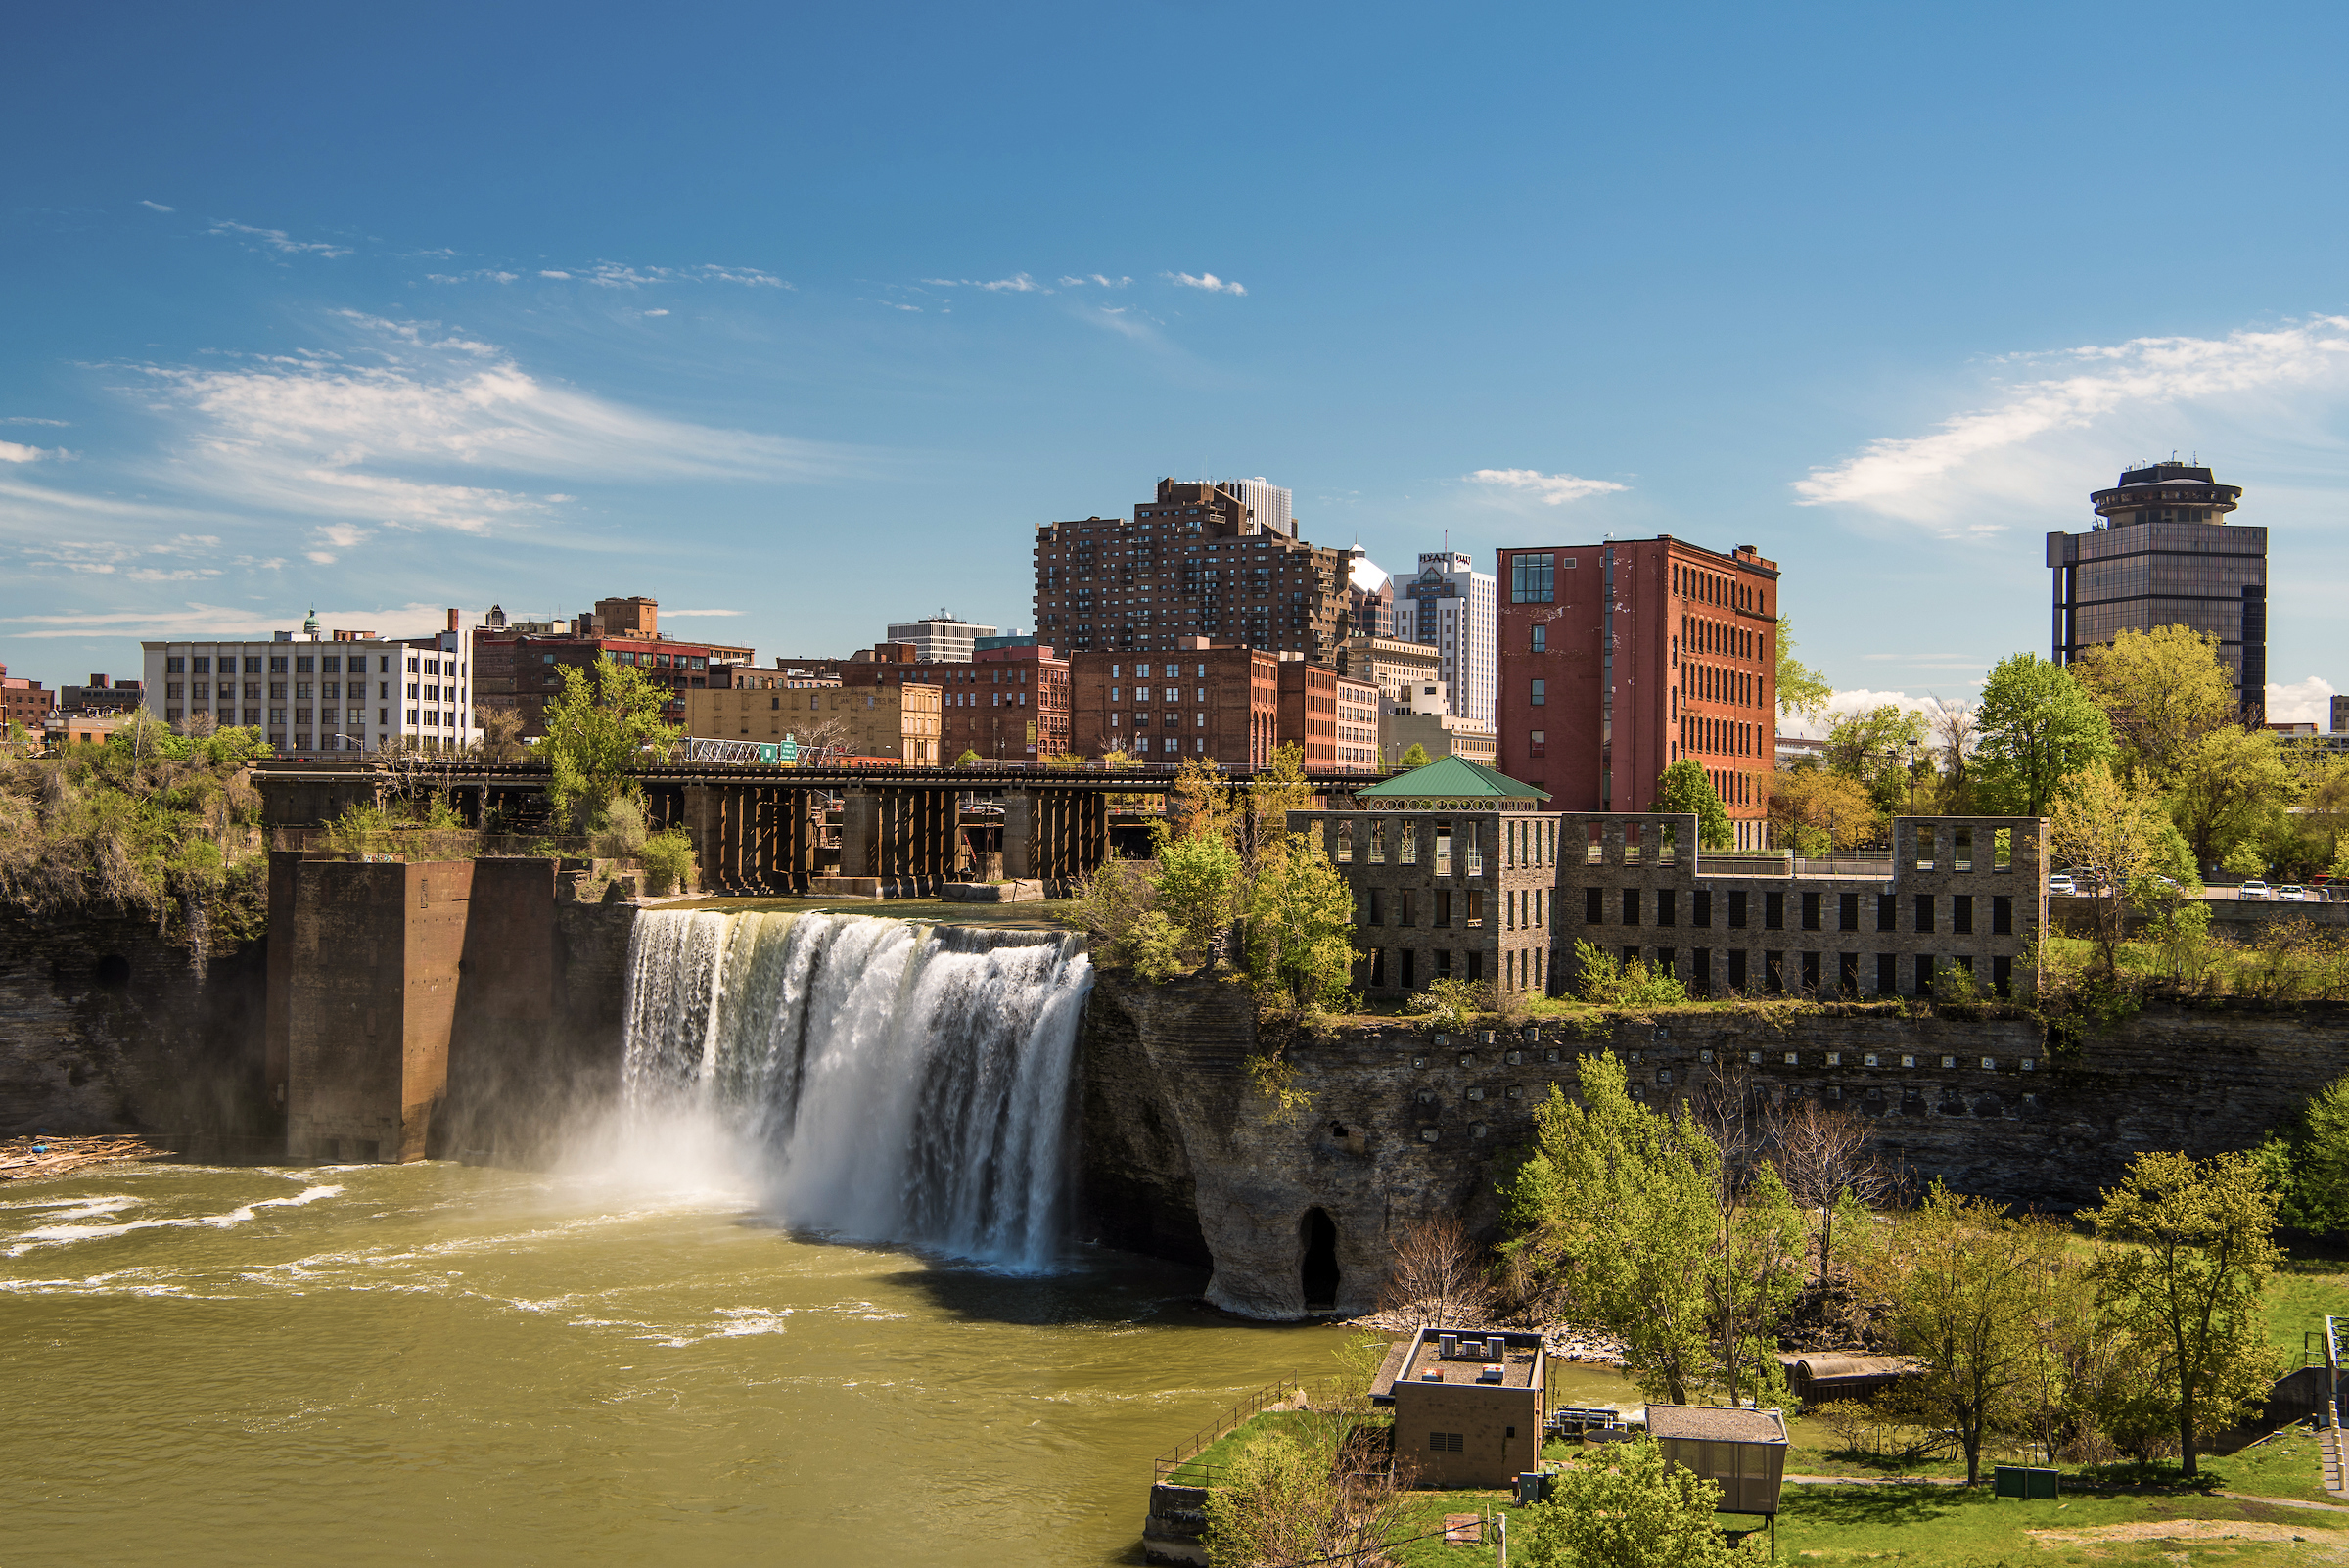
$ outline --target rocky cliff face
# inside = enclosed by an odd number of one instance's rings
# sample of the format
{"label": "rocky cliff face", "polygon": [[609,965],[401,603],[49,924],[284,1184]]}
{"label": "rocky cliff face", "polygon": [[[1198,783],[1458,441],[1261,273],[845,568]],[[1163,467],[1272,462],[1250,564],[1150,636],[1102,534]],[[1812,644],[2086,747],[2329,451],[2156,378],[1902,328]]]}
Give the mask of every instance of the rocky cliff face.
{"label": "rocky cliff face", "polygon": [[2139,1151],[2181,1148],[2197,1155],[2253,1146],[2349,1067],[2349,1009],[2149,1011],[2110,1036],[2051,1056],[2042,1028],[2029,1020],[1903,1019],[1890,1011],[1703,1013],[1619,1019],[1590,1038],[1560,1029],[1446,1038],[1394,1029],[1354,1029],[1292,1051],[1310,1104],[1292,1124],[1273,1121],[1242,1065],[1256,1044],[1252,1011],[1244,992],[1192,980],[1155,989],[1110,973],[1093,990],[1082,1049],[1081,1223],[1087,1235],[1113,1245],[1212,1265],[1211,1301],[1241,1314],[1270,1318],[1303,1316],[1316,1211],[1335,1229],[1336,1312],[1369,1311],[1383,1282],[1390,1231],[1428,1215],[1455,1212],[1488,1237],[1498,1231],[1497,1186],[1528,1147],[1534,1111],[1553,1085],[1574,1095],[1584,1056],[1614,1050],[1648,1104],[1670,1103],[1718,1063],[1743,1071],[1753,1090],[1781,1103],[1805,1094],[1849,1107],[1875,1121],[1879,1145],[1924,1178],[2020,1205],[2062,1210],[2093,1203]]}
{"label": "rocky cliff face", "polygon": [[266,959],[258,942],[198,963],[186,947],[159,937],[150,921],[103,914],[40,921],[0,912],[0,1135],[44,1130],[64,1133],[135,1130],[176,1135],[190,1151],[206,1158],[248,1157],[281,1134],[282,1124],[264,1089],[262,1047]]}

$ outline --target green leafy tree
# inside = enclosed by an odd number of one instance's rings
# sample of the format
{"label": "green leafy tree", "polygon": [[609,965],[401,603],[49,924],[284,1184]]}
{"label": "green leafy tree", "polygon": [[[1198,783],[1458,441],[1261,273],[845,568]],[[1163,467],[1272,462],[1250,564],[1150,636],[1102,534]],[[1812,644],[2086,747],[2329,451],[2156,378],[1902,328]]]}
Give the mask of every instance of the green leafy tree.
{"label": "green leafy tree", "polygon": [[982,760],[975,750],[967,749],[955,759],[955,767],[972,767],[978,765]]}
{"label": "green leafy tree", "polygon": [[1289,835],[1286,851],[1261,867],[1249,891],[1249,963],[1260,992],[1277,992],[1299,1016],[1329,1006],[1344,996],[1352,977],[1354,905],[1352,890],[1313,834]]}
{"label": "green leafy tree", "polygon": [[613,800],[631,789],[626,774],[646,764],[646,751],[665,748],[681,733],[660,717],[668,693],[652,685],[638,667],[620,665],[606,656],[591,672],[573,667],[563,668],[563,691],[546,703],[546,734],[538,749],[552,766],[550,791],[560,816],[579,832],[594,832],[606,824]]}
{"label": "green leafy tree", "polygon": [[1532,1568],[1725,1568],[1761,1561],[1755,1550],[1729,1547],[1717,1525],[1720,1487],[1681,1465],[1667,1462],[1658,1444],[1643,1438],[1633,1442],[1606,1445],[1569,1459],[1556,1474],[1550,1499],[1520,1510],[1514,1546]]}
{"label": "green leafy tree", "polygon": [[1573,989],[1578,997],[1594,1005],[1637,1009],[1683,1004],[1689,999],[1682,982],[1640,959],[1620,959],[1597,945],[1578,939],[1573,949],[1574,965]]}
{"label": "green leafy tree", "polygon": [[1823,714],[1833,694],[1831,687],[1821,674],[1796,658],[1790,618],[1781,616],[1776,624],[1774,654],[1777,710],[1781,716],[1802,716],[1816,719]]}
{"label": "green leafy tree", "polygon": [[1659,776],[1651,809],[1661,813],[1693,813],[1698,819],[1698,844],[1703,850],[1725,851],[1732,847],[1733,833],[1727,813],[1705,769],[1694,759],[1682,759],[1668,765]]}
{"label": "green leafy tree", "polygon": [[2268,1343],[2260,1293],[2281,1255],[2273,1238],[2279,1199],[2258,1157],[2230,1151],[2199,1162],[2182,1153],[2139,1154],[2118,1187],[2104,1191],[2102,1205],[2086,1213],[2103,1246],[2090,1268],[2101,1309],[2162,1366],[2160,1393],[2175,1425],[2184,1475],[2198,1475],[2197,1443],[2257,1406],[2280,1367],[2280,1358]]}
{"label": "green leafy tree", "polygon": [[2125,933],[2126,911],[2135,899],[2143,898],[2175,836],[2157,799],[2134,790],[2101,760],[2068,781],[2065,793],[2054,802],[2049,828],[2050,845],[2059,863],[2092,869],[2100,875],[2086,889],[2096,915],[2096,939],[2105,975],[2117,975],[2117,953]]}
{"label": "green leafy tree", "polygon": [[2170,810],[2201,865],[2217,863],[2237,846],[2258,836],[2271,818],[2280,816],[2297,794],[2297,781],[2285,763],[2275,732],[2228,726],[2208,731],[2186,747],[2169,772]]}
{"label": "green leafy tree", "polygon": [[1428,765],[1432,760],[1421,743],[1413,742],[1404,752],[1398,763],[1400,767],[1409,769]]}
{"label": "green leafy tree", "polygon": [[2113,642],[2083,649],[2070,672],[2109,718],[2125,775],[2140,785],[2167,792],[2189,752],[2205,737],[2234,723],[2237,708],[2234,673],[2218,658],[2218,639],[2184,625],[2164,625],[2147,630],[2122,629]]}
{"label": "green leafy tree", "polygon": [[1241,857],[1228,840],[1218,833],[1168,838],[1159,848],[1155,886],[1155,906],[1176,933],[1183,961],[1202,964],[1212,972],[1222,953],[1226,930],[1239,913],[1243,887]]}
{"label": "green leafy tree", "polygon": [[1206,1549],[1211,1568],[1383,1568],[1403,1532],[1403,1515],[1407,1497],[1401,1478],[1370,1452],[1370,1429],[1339,1412],[1303,1414],[1300,1430],[1264,1432],[1245,1445],[1206,1499]]}
{"label": "green leafy tree", "polygon": [[1406,1008],[1417,1016],[1416,1027],[1432,1033],[1455,1034],[1471,1028],[1478,1017],[1489,1010],[1488,987],[1483,983],[1451,978],[1440,978],[1430,982],[1427,988],[1407,998]]}
{"label": "green leafy tree", "polygon": [[1870,1285],[1892,1305],[1883,1321],[1903,1353],[1922,1364],[1923,1376],[1899,1385],[1899,1407],[1924,1425],[1954,1431],[1966,1460],[1968,1485],[1978,1484],[1983,1439],[1994,1430],[2018,1425],[2043,1365],[2037,1316],[2049,1275],[2063,1267],[2064,1233],[2047,1221],[2008,1219],[1998,1205],[1953,1194],[1937,1179],[1921,1205],[1900,1219],[1893,1237],[1871,1270]]}
{"label": "green leafy tree", "polygon": [[2092,763],[2115,756],[2110,720],[2064,669],[2030,653],[2017,653],[1998,663],[1987,679],[1976,716],[1980,736],[1974,756],[1990,799],[2009,813],[2043,816],[2066,780]]}
{"label": "green leafy tree", "polygon": [[2231,850],[2220,859],[2220,868],[2228,873],[2248,879],[2264,878],[2267,868],[2267,860],[2261,845],[2247,841]]}
{"label": "green leafy tree", "polygon": [[2271,1182],[2280,1194],[2280,1218],[2296,1228],[2323,1233],[2349,1228],[2349,1075],[2332,1081],[2307,1103],[2288,1142],[2271,1133],[2263,1154],[2275,1162]]}
{"label": "green leafy tree", "polygon": [[1822,853],[1831,849],[1855,849],[1876,841],[1884,828],[1874,799],[1860,781],[1817,766],[1761,776],[1768,789],[1766,811],[1778,840],[1805,853]]}
{"label": "green leafy tree", "polygon": [[1708,1284],[1713,1265],[1719,1149],[1682,1108],[1667,1119],[1631,1099],[1622,1059],[1610,1053],[1586,1058],[1580,1067],[1582,1105],[1569,1100],[1556,1086],[1536,1116],[1536,1147],[1505,1189],[1513,1240],[1506,1249],[1528,1276],[1556,1289],[1569,1315],[1623,1339],[1627,1373],[1650,1398],[1681,1405],[1715,1379],[1708,1330]]}
{"label": "green leafy tree", "polygon": [[1886,703],[1866,711],[1842,716],[1832,725],[1825,744],[1824,761],[1829,770],[1860,782],[1867,791],[1878,813],[1896,815],[1908,807],[1912,775],[1910,769],[1925,752],[1929,725],[1924,714]]}

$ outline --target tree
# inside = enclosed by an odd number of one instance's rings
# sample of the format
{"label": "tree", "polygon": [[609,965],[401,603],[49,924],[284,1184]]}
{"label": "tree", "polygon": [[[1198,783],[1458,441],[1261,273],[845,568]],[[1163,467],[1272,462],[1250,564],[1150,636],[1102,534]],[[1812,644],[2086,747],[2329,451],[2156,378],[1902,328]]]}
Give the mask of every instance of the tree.
{"label": "tree", "polygon": [[1661,813],[1691,813],[1698,817],[1698,843],[1703,850],[1725,851],[1732,847],[1733,833],[1726,809],[1705,769],[1693,759],[1684,758],[1668,765],[1659,776],[1651,809]]}
{"label": "tree", "polygon": [[2228,726],[2206,732],[2185,748],[2170,771],[2171,811],[2200,865],[2214,864],[2242,840],[2256,835],[2269,817],[2281,811],[2296,794],[2296,782],[2283,761],[2275,732]]}
{"label": "tree", "polygon": [[1506,1188],[1509,1221],[1518,1237],[1508,1245],[1528,1275],[1557,1288],[1575,1320],[1596,1324],[1625,1342],[1627,1374],[1650,1397],[1681,1405],[1713,1380],[1707,1322],[1719,1150],[1682,1109],[1668,1119],[1630,1099],[1622,1059],[1610,1053],[1586,1058],[1580,1068],[1582,1106],[1568,1100],[1556,1086],[1536,1116],[1536,1148]]}
{"label": "tree", "polygon": [[1249,968],[1260,992],[1278,992],[1298,1016],[1328,1006],[1345,994],[1354,970],[1354,897],[1348,882],[1331,862],[1315,834],[1288,835],[1285,851],[1262,863],[1250,883],[1247,905]]}
{"label": "tree", "polygon": [[1983,1437],[1997,1426],[2016,1424],[2038,1366],[2039,1342],[2034,1330],[2045,1277],[2062,1267],[2064,1235],[2051,1222],[2008,1219],[1997,1204],[1954,1195],[1937,1179],[1921,1205],[1902,1218],[1869,1284],[1893,1303],[1885,1323],[1903,1353],[1920,1362],[1924,1375],[1899,1385],[1899,1404],[1925,1424],[1953,1430],[1966,1458],[1968,1485],[1978,1484]]}
{"label": "tree", "polygon": [[2072,668],[2074,678],[2109,717],[2125,776],[2142,785],[2167,792],[2190,749],[2202,738],[2234,722],[2237,708],[2234,673],[2218,658],[2218,639],[2184,625],[2164,625],[2146,631],[2123,628],[2112,642],[2083,649]]}
{"label": "tree", "polygon": [[975,750],[967,749],[957,757],[953,765],[959,768],[966,768],[978,765],[982,760]]}
{"label": "tree", "polygon": [[1979,737],[1978,714],[1973,706],[1949,702],[1935,695],[1927,717],[1929,730],[1939,756],[1944,794],[1936,808],[1944,814],[1973,814],[1973,752]]}
{"label": "tree", "polygon": [[2049,845],[2059,863],[2092,869],[2096,875],[2087,891],[2095,910],[2096,940],[2106,975],[2117,975],[2117,949],[2125,934],[2126,910],[2133,901],[2147,898],[2161,853],[2174,835],[2157,800],[2131,790],[2105,761],[2097,761],[2069,781],[2065,794],[2055,802],[2049,827]]}
{"label": "tree", "polygon": [[2103,1204],[2088,1213],[2103,1248],[2090,1267],[2099,1305],[2143,1348],[2160,1356],[2164,1395],[2175,1421],[2184,1475],[2197,1475],[2197,1440],[2236,1420],[2263,1397],[2281,1360],[2268,1344],[2259,1293],[2281,1256],[2273,1239],[2278,1201],[2256,1157],[2227,1151],[2199,1162],[2182,1153],[2140,1153],[2118,1187],[2102,1192]]}
{"label": "tree", "polygon": [[2349,1074],[2333,1081],[2309,1100],[2287,1145],[2270,1133],[2271,1147],[2282,1157],[2280,1218],[2298,1229],[2321,1232],[2349,1228]]}
{"label": "tree", "polygon": [[1855,779],[1814,766],[1761,776],[1768,790],[1766,808],[1772,825],[1782,838],[1792,839],[1815,833],[1822,848],[1853,849],[1874,842],[1883,830],[1877,808],[1866,788]]}
{"label": "tree", "polygon": [[1928,730],[1925,715],[1891,703],[1840,717],[1829,730],[1823,760],[1830,770],[1864,784],[1878,812],[1888,815],[1900,813],[1907,807],[1913,763],[1925,744]]}
{"label": "tree", "polygon": [[1403,753],[1398,764],[1402,768],[1414,768],[1429,765],[1432,760],[1422,744],[1414,741]]}
{"label": "tree", "polygon": [[665,747],[680,734],[659,716],[668,693],[651,685],[639,667],[620,665],[606,655],[590,672],[572,666],[562,669],[564,690],[545,705],[546,735],[538,749],[551,762],[550,792],[559,815],[580,833],[603,827],[613,800],[629,787],[625,773],[644,764],[647,749]]}
{"label": "tree", "polygon": [[1822,715],[1833,694],[1830,686],[1819,672],[1801,663],[1794,655],[1796,643],[1791,631],[1791,619],[1780,616],[1775,628],[1775,681],[1778,714],[1782,716],[1802,716],[1816,719]]}
{"label": "tree", "polygon": [[1391,1561],[1388,1551],[1400,1534],[1408,1479],[1372,1455],[1370,1429],[1339,1412],[1307,1418],[1302,1432],[1267,1431],[1245,1446],[1206,1500],[1208,1559],[1213,1568],[1302,1568],[1305,1564],[1368,1568]]}
{"label": "tree", "polygon": [[1212,972],[1221,951],[1223,933],[1238,913],[1242,887],[1242,865],[1238,853],[1223,835],[1200,834],[1167,839],[1158,850],[1155,909],[1164,914],[1177,935],[1185,962],[1202,963]]}
{"label": "tree", "polygon": [[1987,679],[1977,714],[1980,735],[1976,751],[1978,772],[1989,795],[2007,813],[2042,817],[2065,779],[2096,761],[2111,758],[2115,751],[2109,719],[2064,669],[2030,653],[2017,653],[1998,663]]}
{"label": "tree", "polygon": [[1726,1568],[1754,1559],[1750,1552],[1730,1547],[1716,1525],[1720,1487],[1683,1466],[1667,1462],[1658,1444],[1645,1438],[1606,1445],[1569,1459],[1557,1473],[1549,1500],[1533,1504],[1519,1513],[1522,1559],[1534,1568]]}
{"label": "tree", "polygon": [[1285,853],[1292,841],[1286,821],[1289,811],[1309,809],[1313,792],[1304,772],[1304,748],[1292,741],[1275,748],[1263,767],[1257,770],[1244,793],[1237,846],[1250,872]]}
{"label": "tree", "polygon": [[1843,1106],[1805,1095],[1788,1110],[1773,1110],[1765,1133],[1789,1195],[1808,1216],[1818,1216],[1818,1277],[1823,1282],[1831,1280],[1834,1223],[1848,1197],[1867,1206],[1881,1199],[1889,1185],[1878,1163],[1867,1150],[1872,1130],[1869,1121]]}
{"label": "tree", "polygon": [[1408,1315],[1419,1326],[1438,1330],[1473,1326],[1482,1321],[1493,1295],[1482,1260],[1464,1224],[1456,1214],[1445,1212],[1404,1226],[1394,1237],[1390,1273],[1379,1295],[1380,1310]]}
{"label": "tree", "polygon": [[529,752],[522,739],[524,721],[518,709],[511,706],[482,704],[477,709],[477,721],[482,731],[482,739],[479,745],[482,760],[491,762],[512,762],[524,760]]}

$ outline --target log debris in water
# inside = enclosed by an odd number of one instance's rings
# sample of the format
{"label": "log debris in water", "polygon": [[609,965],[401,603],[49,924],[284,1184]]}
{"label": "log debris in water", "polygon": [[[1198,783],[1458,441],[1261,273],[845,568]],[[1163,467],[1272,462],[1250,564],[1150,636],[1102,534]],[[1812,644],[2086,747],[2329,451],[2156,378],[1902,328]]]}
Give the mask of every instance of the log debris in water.
{"label": "log debris in water", "polygon": [[168,1157],[171,1151],[155,1146],[134,1133],[88,1136],[51,1136],[38,1134],[0,1140],[0,1181],[60,1176],[94,1165]]}

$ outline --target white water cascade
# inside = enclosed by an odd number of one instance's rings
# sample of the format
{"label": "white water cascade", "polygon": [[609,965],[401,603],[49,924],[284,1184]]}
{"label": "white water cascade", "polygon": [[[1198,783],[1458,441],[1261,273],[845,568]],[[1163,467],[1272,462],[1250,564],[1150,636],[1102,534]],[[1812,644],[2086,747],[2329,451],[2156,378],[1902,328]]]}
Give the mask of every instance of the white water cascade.
{"label": "white water cascade", "polygon": [[695,1106],[723,1121],[772,1159],[774,1205],[786,1222],[855,1239],[910,1242],[1018,1268],[1045,1268],[1054,1256],[1075,1036],[1092,970],[1072,937],[842,915],[646,911],[633,924],[626,1003],[625,1102],[644,1111]]}

